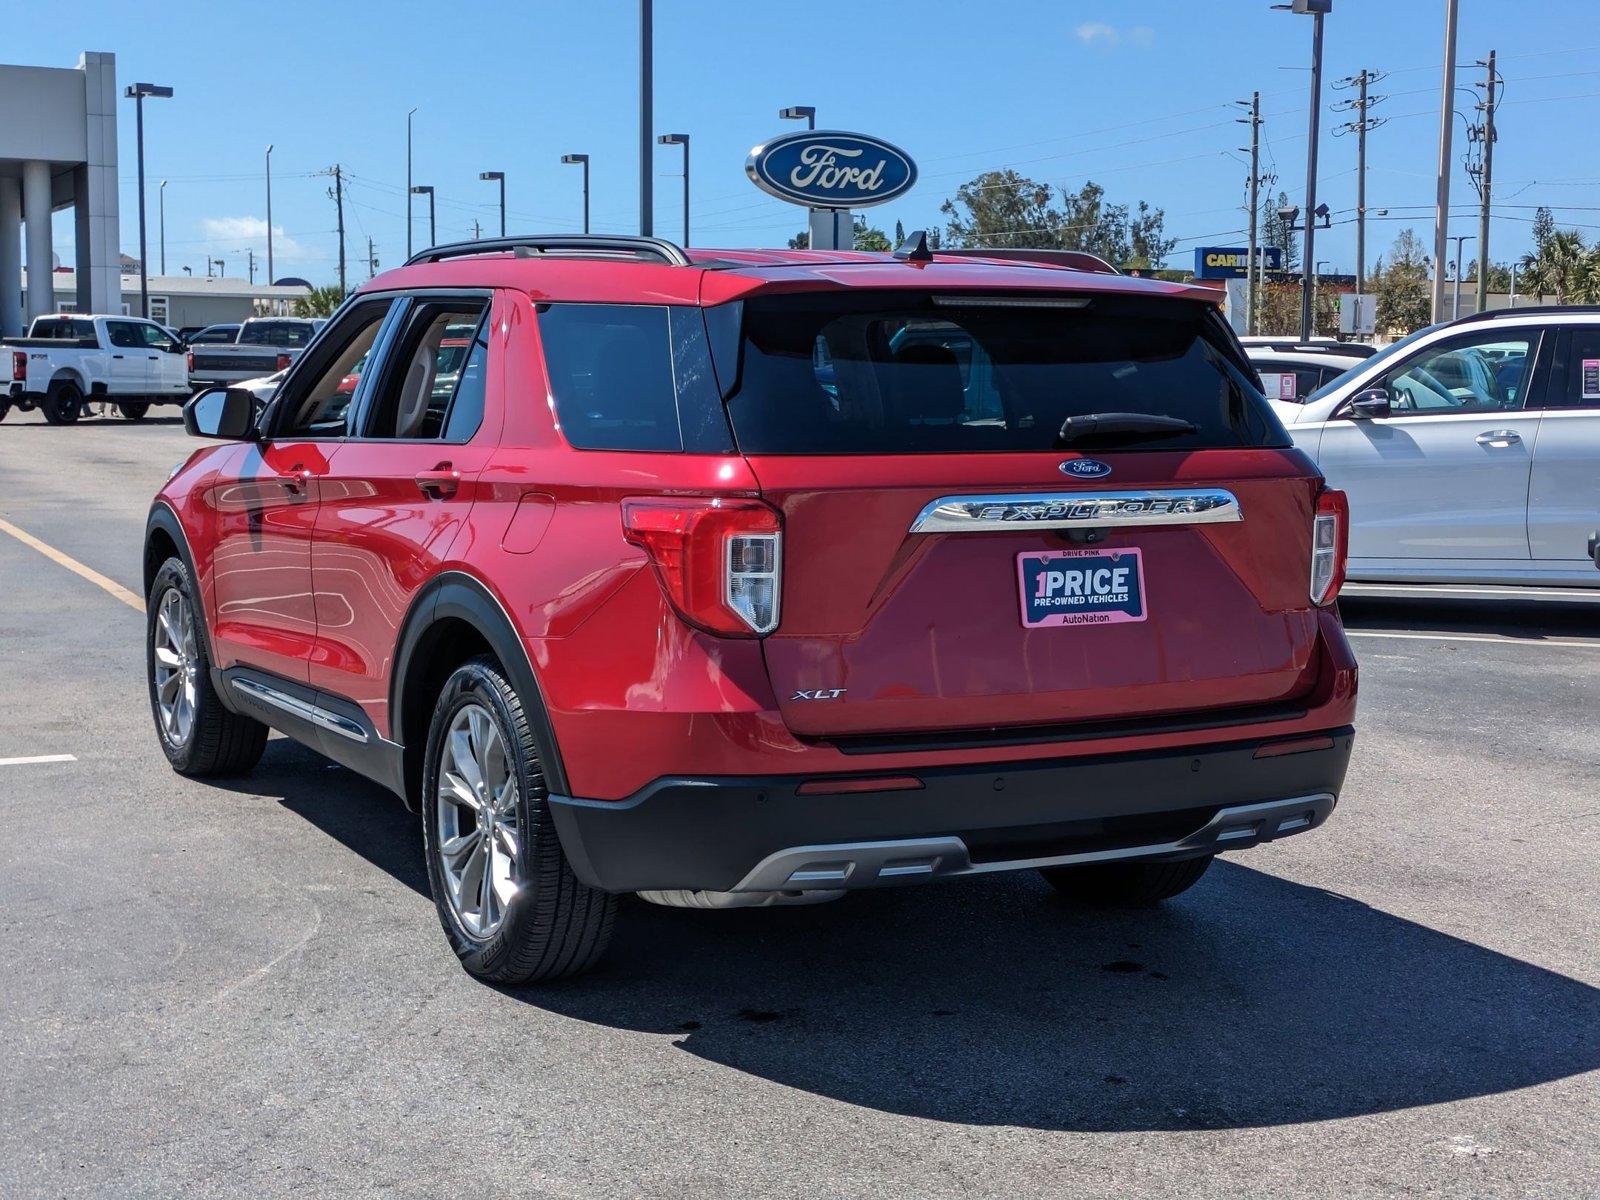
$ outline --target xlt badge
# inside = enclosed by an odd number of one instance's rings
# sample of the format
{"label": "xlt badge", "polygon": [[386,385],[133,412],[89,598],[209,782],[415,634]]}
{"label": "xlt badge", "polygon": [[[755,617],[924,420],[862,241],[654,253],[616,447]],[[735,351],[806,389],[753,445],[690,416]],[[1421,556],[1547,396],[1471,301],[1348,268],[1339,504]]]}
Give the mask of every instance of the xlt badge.
{"label": "xlt badge", "polygon": [[848,689],[842,688],[834,688],[832,689],[797,690],[791,698],[791,702],[796,701],[823,701],[840,699]]}

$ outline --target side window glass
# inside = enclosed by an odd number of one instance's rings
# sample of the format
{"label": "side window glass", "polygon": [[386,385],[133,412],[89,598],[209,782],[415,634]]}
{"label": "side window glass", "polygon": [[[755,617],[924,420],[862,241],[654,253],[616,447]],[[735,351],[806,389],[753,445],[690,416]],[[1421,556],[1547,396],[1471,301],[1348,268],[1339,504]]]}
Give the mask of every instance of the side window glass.
{"label": "side window glass", "polygon": [[[445,439],[447,426],[469,431],[457,440],[468,438],[481,421],[487,345],[482,327],[487,301],[442,301],[415,304],[404,329],[386,356],[387,364],[363,435],[367,437],[414,441]],[[461,414],[458,421],[450,420],[458,395]]]}
{"label": "side window glass", "polygon": [[393,302],[387,298],[360,304],[348,311],[317,352],[315,361],[299,364],[289,387],[280,392],[282,409],[275,423],[274,437],[278,439],[342,437],[345,433],[345,420],[367,358]]}
{"label": "side window glass", "polygon": [[1515,335],[1487,330],[1482,334],[1437,345],[1416,355],[1386,376],[1383,385],[1389,394],[1395,415],[1441,415],[1455,413],[1484,413],[1524,409],[1536,335],[1530,332]]}
{"label": "side window glass", "polygon": [[139,327],[129,322],[115,321],[107,323],[108,340],[111,346],[121,348],[138,348],[142,346],[142,340],[139,334]]}
{"label": "side window glass", "polygon": [[539,313],[538,324],[546,365],[563,435],[575,448],[663,451],[681,451],[685,447],[679,426],[668,311],[666,306],[591,304],[551,304]]}
{"label": "side window glass", "polygon": [[1589,408],[1600,409],[1600,327],[1592,326],[1571,327],[1567,344],[1565,370],[1558,370],[1547,401],[1551,408]]}
{"label": "side window glass", "polygon": [[460,380],[447,413],[444,440],[453,443],[466,442],[476,433],[482,421],[485,403],[488,348],[488,322],[487,317],[476,331],[471,349],[460,374]]}

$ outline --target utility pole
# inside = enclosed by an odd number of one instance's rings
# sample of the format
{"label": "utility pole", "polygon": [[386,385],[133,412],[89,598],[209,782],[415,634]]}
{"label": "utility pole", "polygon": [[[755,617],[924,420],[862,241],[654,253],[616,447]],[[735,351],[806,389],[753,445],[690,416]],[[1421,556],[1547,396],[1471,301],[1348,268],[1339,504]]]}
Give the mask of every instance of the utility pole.
{"label": "utility pole", "polygon": [[1260,127],[1263,122],[1260,113],[1260,92],[1254,91],[1249,104],[1250,116],[1236,120],[1249,124],[1251,129],[1250,154],[1250,172],[1247,184],[1249,214],[1248,229],[1247,290],[1245,328],[1247,335],[1256,333],[1257,317],[1258,280],[1260,276],[1260,248],[1258,242],[1259,188],[1263,179],[1259,169]]}
{"label": "utility pole", "polygon": [[640,0],[640,62],[639,71],[640,87],[639,132],[640,210],[640,234],[646,236],[653,235],[653,143],[651,130],[653,125],[653,0]]}
{"label": "utility pole", "polygon": [[266,213],[267,235],[267,263],[268,285],[272,283],[275,276],[273,245],[272,216],[271,159],[274,146],[270,143],[265,152],[266,174]]}
{"label": "utility pole", "polygon": [[1366,134],[1384,123],[1386,118],[1368,117],[1369,110],[1385,98],[1368,94],[1370,85],[1383,77],[1383,73],[1364,68],[1358,76],[1347,78],[1334,85],[1337,89],[1358,88],[1357,98],[1344,100],[1332,107],[1337,111],[1354,111],[1355,118],[1336,129],[1335,134],[1355,133],[1357,137],[1357,179],[1355,292],[1358,296],[1364,292],[1366,255],[1365,245],[1366,199]]}
{"label": "utility pole", "polygon": [[475,217],[473,224],[473,240],[478,240],[481,236],[481,224]]}
{"label": "utility pole", "polygon": [[373,240],[369,235],[368,240],[368,255],[369,279],[374,276],[378,268],[378,261]]}
{"label": "utility pole", "polygon": [[1485,97],[1476,107],[1483,115],[1483,123],[1473,125],[1469,131],[1469,138],[1482,149],[1481,163],[1469,162],[1467,168],[1477,187],[1481,200],[1478,240],[1479,244],[1476,290],[1476,311],[1482,312],[1487,308],[1493,148],[1497,136],[1494,123],[1498,80],[1496,65],[1496,52],[1491,49],[1486,62],[1478,60],[1486,68]]}
{"label": "utility pole", "polygon": [[1444,267],[1448,248],[1449,198],[1450,190],[1456,59],[1458,0],[1445,0],[1446,14],[1444,55],[1437,172],[1434,252],[1434,274],[1431,302],[1431,319],[1435,324],[1443,319],[1444,297]]}
{"label": "utility pole", "polygon": [[1323,50],[1324,17],[1332,9],[1332,0],[1292,0],[1287,4],[1276,5],[1299,15],[1310,15],[1313,20],[1308,129],[1306,192],[1302,272],[1300,338],[1308,342],[1313,332],[1312,289],[1311,270],[1315,262],[1315,228],[1319,215],[1316,194]]}
{"label": "utility pole", "polygon": [[332,175],[335,181],[334,187],[330,191],[330,195],[335,199],[337,216],[339,286],[341,299],[348,294],[347,280],[345,227],[343,213],[342,167],[336,164],[325,173]]}
{"label": "utility pole", "polygon": [[246,252],[248,265],[247,270],[249,283],[253,286],[254,282],[255,266],[255,257],[253,248],[248,248]]}

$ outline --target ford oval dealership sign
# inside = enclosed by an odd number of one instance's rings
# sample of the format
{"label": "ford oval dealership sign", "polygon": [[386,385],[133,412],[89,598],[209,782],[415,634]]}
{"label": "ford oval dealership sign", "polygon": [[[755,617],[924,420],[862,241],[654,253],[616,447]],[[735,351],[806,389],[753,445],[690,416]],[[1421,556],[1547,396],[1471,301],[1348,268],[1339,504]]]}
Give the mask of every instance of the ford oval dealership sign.
{"label": "ford oval dealership sign", "polygon": [[915,164],[905,152],[880,139],[854,133],[810,130],[777,137],[752,149],[745,168],[758,187],[785,201],[814,208],[848,209],[884,203],[907,192],[918,178]]}

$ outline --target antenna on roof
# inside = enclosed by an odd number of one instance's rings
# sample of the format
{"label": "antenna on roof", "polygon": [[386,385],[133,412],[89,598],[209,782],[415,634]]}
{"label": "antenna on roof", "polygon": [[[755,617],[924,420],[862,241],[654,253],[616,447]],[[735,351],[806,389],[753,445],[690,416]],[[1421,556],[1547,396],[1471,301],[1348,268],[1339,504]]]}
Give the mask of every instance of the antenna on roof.
{"label": "antenna on roof", "polygon": [[897,260],[913,262],[932,262],[934,255],[928,244],[927,233],[923,230],[912,230],[899,247],[894,250],[893,255]]}

